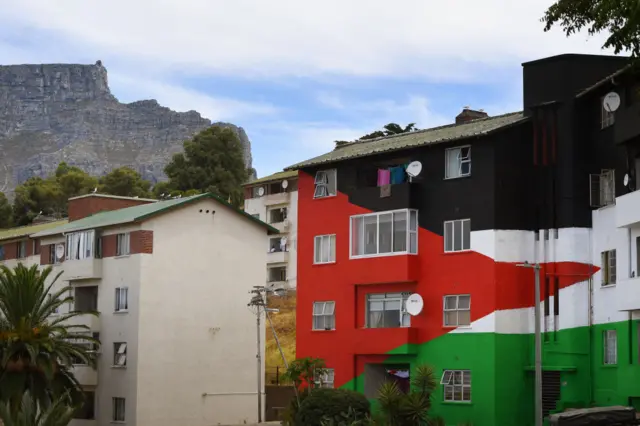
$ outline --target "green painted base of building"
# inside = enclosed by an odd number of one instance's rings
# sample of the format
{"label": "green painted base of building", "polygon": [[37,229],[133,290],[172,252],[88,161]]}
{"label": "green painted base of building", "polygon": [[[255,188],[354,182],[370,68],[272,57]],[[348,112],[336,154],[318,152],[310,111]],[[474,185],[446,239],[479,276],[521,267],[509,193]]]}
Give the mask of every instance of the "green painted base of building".
{"label": "green painted base of building", "polygon": [[[444,386],[439,385],[432,397],[431,415],[443,417],[449,426],[468,422],[476,426],[513,426],[534,425],[534,336],[529,334],[449,333],[419,346],[412,351],[400,347],[389,353],[384,364],[409,364],[411,369],[420,364],[428,364],[434,368],[439,383],[444,370],[471,370],[471,402],[449,402],[444,399]],[[543,396],[545,408],[549,413],[590,406],[631,405],[640,410],[640,346],[638,321],[628,321],[575,328],[544,334],[543,339]],[[605,365],[605,330],[615,330],[617,337],[617,363]],[[365,393],[366,372],[342,386]],[[405,355],[411,351],[416,355]]]}

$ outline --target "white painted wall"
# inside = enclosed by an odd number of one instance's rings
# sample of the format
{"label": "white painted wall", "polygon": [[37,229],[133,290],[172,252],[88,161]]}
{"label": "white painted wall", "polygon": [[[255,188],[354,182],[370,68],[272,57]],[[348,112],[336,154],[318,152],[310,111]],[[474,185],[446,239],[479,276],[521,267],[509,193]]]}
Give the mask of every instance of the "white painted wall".
{"label": "white painted wall", "polygon": [[[212,200],[205,200],[145,222],[143,228],[154,231],[154,254],[140,256],[141,268],[139,319],[137,406],[137,425],[172,426],[178,425],[201,426],[251,423],[257,421],[257,411],[256,316],[246,307],[250,299],[249,291],[256,285],[264,285],[266,278],[265,228],[243,218]],[[215,215],[199,211],[213,208]],[[264,327],[260,328],[261,338],[264,343]]]}

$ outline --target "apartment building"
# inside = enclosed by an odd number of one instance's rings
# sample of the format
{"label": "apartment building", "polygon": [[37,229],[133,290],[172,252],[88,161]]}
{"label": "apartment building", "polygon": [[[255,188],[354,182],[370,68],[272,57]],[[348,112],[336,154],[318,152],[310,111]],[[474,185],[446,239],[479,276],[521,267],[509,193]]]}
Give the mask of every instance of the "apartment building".
{"label": "apartment building", "polygon": [[[439,383],[432,400],[431,414],[442,416],[449,426],[469,421],[478,426],[534,424],[534,271],[522,263],[540,264],[543,343],[543,415],[575,407],[630,405],[640,408],[640,284],[639,272],[640,234],[640,141],[639,78],[621,57],[566,54],[523,63],[523,111],[490,117],[484,111],[465,108],[452,125],[336,146],[335,150],[287,168],[299,172],[297,357],[322,357],[330,369],[325,379],[333,386],[357,390],[373,398],[381,381],[394,379],[404,390],[417,364],[433,366]],[[422,299],[423,307],[410,315],[407,303],[411,300]]]}
{"label": "apartment building", "polygon": [[[69,200],[69,222],[30,230],[27,241],[33,241],[40,254],[27,251],[25,259],[38,258],[40,265],[51,265],[56,272],[62,271],[60,286],[71,285],[75,303],[64,311],[100,311],[100,317],[84,315],[73,320],[88,326],[101,343],[97,370],[85,365],[74,365],[74,373],[88,394],[90,402],[74,421],[74,426],[125,423],[129,425],[190,425],[239,424],[256,422],[258,415],[255,315],[247,307],[252,287],[266,281],[266,254],[261,243],[277,230],[210,194],[161,201],[91,194]],[[16,243],[4,239],[5,263],[12,261],[6,255]],[[26,231],[9,231],[27,237]]]}
{"label": "apartment building", "polygon": [[296,289],[297,273],[296,263],[297,257],[297,229],[298,175],[297,171],[284,171],[258,179],[244,185],[244,211],[249,214],[269,224],[279,230],[278,235],[269,235],[263,246],[267,252],[267,285],[271,288]]}

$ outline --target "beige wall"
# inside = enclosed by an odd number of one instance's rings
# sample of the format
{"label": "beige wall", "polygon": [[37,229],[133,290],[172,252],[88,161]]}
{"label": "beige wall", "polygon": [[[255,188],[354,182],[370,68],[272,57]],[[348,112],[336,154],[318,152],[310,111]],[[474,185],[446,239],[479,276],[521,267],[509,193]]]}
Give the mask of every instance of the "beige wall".
{"label": "beige wall", "polygon": [[[264,285],[266,279],[264,242],[266,230],[211,200],[206,200],[148,221],[142,227],[154,231],[154,254],[141,256],[142,274],[139,313],[139,353],[137,399],[137,425],[172,426],[178,425],[201,426],[250,423],[257,421],[256,318],[246,305],[250,299],[249,292],[254,285]],[[216,214],[206,213],[206,209],[215,210]],[[262,338],[264,343],[264,328],[261,328]]]}

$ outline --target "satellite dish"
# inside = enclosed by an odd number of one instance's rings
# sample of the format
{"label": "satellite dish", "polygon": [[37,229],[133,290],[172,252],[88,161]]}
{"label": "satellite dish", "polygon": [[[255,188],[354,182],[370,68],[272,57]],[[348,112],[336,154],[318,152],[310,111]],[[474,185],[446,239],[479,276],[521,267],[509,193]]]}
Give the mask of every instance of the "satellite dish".
{"label": "satellite dish", "polygon": [[65,253],[65,249],[63,245],[61,244],[57,244],[55,247],[55,255],[57,259],[61,259],[63,258]]}
{"label": "satellite dish", "polygon": [[407,166],[406,173],[411,177],[416,177],[420,174],[422,169],[422,165],[421,162],[417,161],[413,161]]}
{"label": "satellite dish", "polygon": [[288,186],[288,182],[287,180],[283,180],[281,184],[283,189],[286,189]]}
{"label": "satellite dish", "polygon": [[630,178],[629,180],[629,174],[625,174],[623,181],[624,186],[628,186],[629,182]]}
{"label": "satellite dish", "polygon": [[263,196],[265,192],[264,187],[259,187],[258,190],[258,194],[259,196]]}
{"label": "satellite dish", "polygon": [[608,112],[614,112],[619,108],[621,103],[620,96],[615,92],[609,92],[603,99],[603,105],[604,109]]}
{"label": "satellite dish", "polygon": [[424,305],[422,296],[416,293],[412,293],[408,298],[406,302],[406,310],[411,316],[416,316],[422,312]]}

